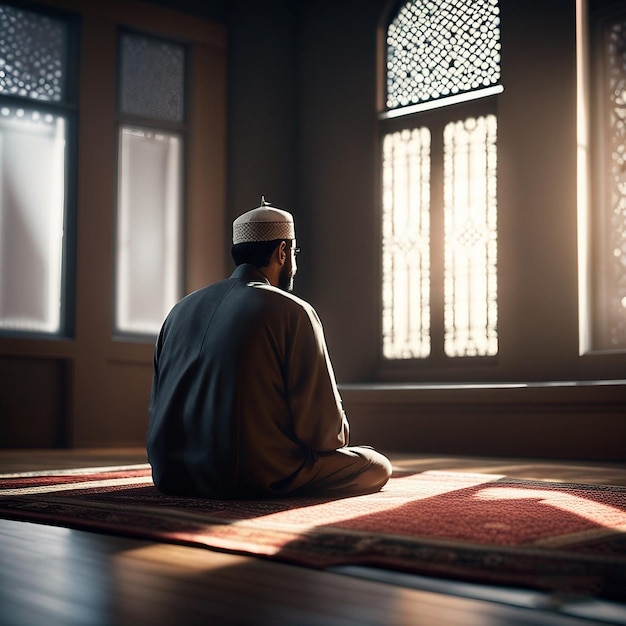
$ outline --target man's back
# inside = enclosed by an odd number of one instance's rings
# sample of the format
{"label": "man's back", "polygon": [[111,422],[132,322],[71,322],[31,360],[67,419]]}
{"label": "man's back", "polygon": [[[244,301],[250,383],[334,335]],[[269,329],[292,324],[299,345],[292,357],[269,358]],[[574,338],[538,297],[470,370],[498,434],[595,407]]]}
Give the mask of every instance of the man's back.
{"label": "man's back", "polygon": [[157,341],[148,438],[148,453],[156,485],[164,492],[209,497],[246,497],[285,493],[297,486],[299,472],[310,463],[315,452],[334,450],[347,444],[348,430],[327,352],[320,323],[313,309],[303,301],[269,285],[260,272],[252,266],[242,264],[231,277],[187,296],[170,312]]}

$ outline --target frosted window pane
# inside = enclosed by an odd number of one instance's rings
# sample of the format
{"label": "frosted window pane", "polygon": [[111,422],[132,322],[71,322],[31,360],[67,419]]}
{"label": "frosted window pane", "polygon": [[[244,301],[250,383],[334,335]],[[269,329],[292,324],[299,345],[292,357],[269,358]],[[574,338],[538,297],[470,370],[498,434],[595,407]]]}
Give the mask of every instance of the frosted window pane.
{"label": "frosted window pane", "polygon": [[60,331],[61,283],[64,211],[64,170],[66,135],[66,121],[61,117],[5,106],[0,109],[0,328],[12,330],[56,333]]}
{"label": "frosted window pane", "polygon": [[606,57],[608,81],[605,88],[607,105],[606,118],[610,120],[609,138],[606,157],[609,169],[609,188],[607,196],[608,204],[605,217],[606,243],[602,252],[606,265],[606,284],[605,301],[602,308],[606,311],[607,327],[603,348],[626,348],[626,20],[611,25],[608,30],[607,51]]}
{"label": "frosted window pane", "polygon": [[66,47],[66,26],[63,22],[35,13],[0,4],[0,94],[6,94],[44,101],[61,101],[64,90],[64,63]]}
{"label": "frosted window pane", "polygon": [[121,60],[120,109],[122,113],[140,115],[158,119],[182,121],[184,114],[184,93],[185,61],[184,48],[180,45],[137,35],[124,34],[121,38]]}
{"label": "frosted window pane", "polygon": [[489,356],[497,354],[497,287],[496,142],[497,121],[494,115],[447,124],[444,131],[444,214],[445,230],[444,253],[444,321],[445,327],[444,346],[447,356]]}
{"label": "frosted window pane", "polygon": [[182,139],[177,135],[125,126],[120,129],[119,146],[117,253],[117,296],[116,327],[118,331],[145,334],[156,334],[170,309],[180,297],[180,226],[182,187],[181,171]]}
{"label": "frosted window pane", "polygon": [[416,0],[404,4],[387,29],[387,108],[392,109],[496,85],[500,77],[500,46],[499,9],[497,0]]}
{"label": "frosted window pane", "polygon": [[383,353],[386,358],[424,358],[430,354],[430,242],[430,132],[427,127],[388,134],[383,140]]}

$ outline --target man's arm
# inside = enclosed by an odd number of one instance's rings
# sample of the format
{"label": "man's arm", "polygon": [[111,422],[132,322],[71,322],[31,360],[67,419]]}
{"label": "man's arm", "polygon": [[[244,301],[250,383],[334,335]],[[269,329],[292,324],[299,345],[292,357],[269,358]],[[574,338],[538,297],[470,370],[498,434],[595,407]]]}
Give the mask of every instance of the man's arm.
{"label": "man's arm", "polygon": [[334,373],[328,353],[321,322],[315,311],[310,307],[303,307],[295,325],[291,330],[286,377],[288,401],[292,415],[295,434],[306,446],[316,451],[328,451],[349,445],[349,424],[343,408]]}

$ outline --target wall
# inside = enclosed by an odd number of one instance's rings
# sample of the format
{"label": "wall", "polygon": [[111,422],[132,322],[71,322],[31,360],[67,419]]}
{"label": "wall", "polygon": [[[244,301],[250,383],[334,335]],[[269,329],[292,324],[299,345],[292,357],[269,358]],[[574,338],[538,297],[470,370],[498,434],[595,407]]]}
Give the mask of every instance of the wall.
{"label": "wall", "polygon": [[[283,183],[285,206],[297,214],[301,253],[295,291],[312,302],[323,320],[329,348],[356,439],[384,447],[432,453],[611,458],[625,457],[626,388],[623,384],[580,388],[567,381],[625,378],[626,362],[624,354],[578,355],[575,0],[502,0],[502,80],[506,90],[498,97],[500,353],[495,365],[431,370],[419,367],[390,373],[380,366],[378,309],[380,300],[377,100],[378,26],[391,4],[383,0],[308,0],[295,3],[295,17],[284,3],[260,3],[267,12],[260,22],[252,1],[237,0],[239,17],[250,11],[268,31],[273,40],[292,18],[294,32],[276,42],[273,52],[253,39],[250,26],[231,19],[231,59],[248,60],[247,69],[231,65],[232,106],[230,113],[229,209],[231,217],[251,205],[242,195],[264,180]],[[264,100],[256,101],[249,90],[251,76],[256,89],[267,83],[266,98],[278,84],[296,87],[297,98],[284,93],[284,118],[270,113]],[[512,389],[470,391],[463,384],[472,381],[531,383],[524,391]],[[267,152],[254,144],[256,138],[276,134],[278,150]],[[270,64],[277,50],[295,60],[295,64]],[[435,392],[427,386],[445,382],[448,386]],[[288,170],[297,182],[279,179]],[[543,385],[542,381],[562,381],[560,385]],[[296,165],[284,164],[288,154]]]}
{"label": "wall", "polygon": [[577,383],[557,385],[536,383],[532,384],[459,385],[346,385],[341,389],[345,408],[350,418],[352,443],[374,445],[382,449],[426,454],[602,460],[625,461],[626,457],[624,446],[626,439],[626,395],[623,384],[593,384]]}
{"label": "wall", "polygon": [[229,62],[228,127],[229,145],[228,170],[229,212],[233,219],[241,213],[259,205],[261,195],[277,206],[292,209],[298,218],[299,213],[296,198],[298,183],[298,167],[296,157],[296,145],[298,136],[297,87],[298,79],[295,13],[291,0],[262,0],[255,2],[235,0],[232,4],[229,16]]}
{"label": "wall", "polygon": [[[502,350],[495,368],[458,368],[452,371],[411,370],[397,375],[402,384],[381,383],[378,309],[380,301],[377,102],[378,26],[390,4],[385,0],[209,0],[203,3],[160,1],[225,23],[228,31],[228,122],[226,219],[218,227],[228,242],[232,218],[257,204],[261,196],[295,213],[301,254],[295,292],[312,302],[324,322],[329,348],[356,439],[389,449],[437,453],[619,458],[624,434],[626,391],[622,384],[583,389],[567,386],[469,390],[462,384],[472,381],[513,382],[623,378],[626,374],[624,355],[577,355],[576,214],[574,0],[501,0],[504,45],[502,61],[504,92],[499,98],[500,333]],[[223,259],[228,273],[233,268],[226,248]],[[93,445],[116,443],[105,437],[92,441]],[[431,384],[444,382],[449,386],[432,390]],[[58,409],[43,407],[58,419]],[[52,441],[57,431],[48,427]]]}
{"label": "wall", "polygon": [[338,379],[343,383],[390,381],[392,375],[404,382],[527,381],[621,379],[626,373],[625,354],[578,355],[578,329],[576,107],[575,0],[500,0],[502,23],[502,92],[497,101],[498,129],[499,356],[493,367],[416,368],[388,375],[379,357],[380,256],[379,150],[377,107],[381,89],[377,76],[380,36],[385,17],[395,3],[385,0],[234,0],[230,3],[212,2],[214,12],[222,13],[229,32],[228,157],[228,191],[224,237],[230,238],[230,223],[238,214],[258,204],[261,195],[294,213],[302,249],[295,292],[312,302],[323,320]]}

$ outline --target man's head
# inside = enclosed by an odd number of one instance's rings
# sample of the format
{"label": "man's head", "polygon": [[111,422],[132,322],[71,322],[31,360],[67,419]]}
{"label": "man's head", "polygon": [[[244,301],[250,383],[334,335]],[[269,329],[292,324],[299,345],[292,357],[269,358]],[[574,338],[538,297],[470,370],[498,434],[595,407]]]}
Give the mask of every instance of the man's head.
{"label": "man's head", "polygon": [[272,284],[288,291],[293,290],[293,278],[297,268],[295,260],[296,247],[294,219],[289,212],[271,206],[262,199],[262,205],[238,217],[233,223],[233,244],[231,252],[236,265],[244,263],[249,263],[263,270]]}

